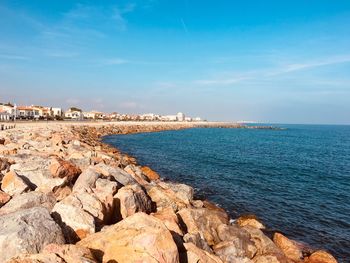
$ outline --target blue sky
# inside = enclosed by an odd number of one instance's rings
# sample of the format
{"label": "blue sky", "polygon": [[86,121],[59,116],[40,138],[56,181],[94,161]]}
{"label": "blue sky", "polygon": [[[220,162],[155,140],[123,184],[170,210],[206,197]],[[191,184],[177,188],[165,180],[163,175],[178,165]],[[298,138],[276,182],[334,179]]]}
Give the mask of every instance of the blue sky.
{"label": "blue sky", "polygon": [[210,120],[249,120],[286,123],[350,123],[350,1],[295,0],[291,1],[217,1],[201,0],[85,1],[55,0],[47,1],[1,0],[0,5],[0,101],[14,101],[18,104],[35,104],[56,105],[64,107],[77,106],[90,110],[116,111],[127,113],[155,112],[162,114],[169,114],[181,111],[194,116],[201,116]]}

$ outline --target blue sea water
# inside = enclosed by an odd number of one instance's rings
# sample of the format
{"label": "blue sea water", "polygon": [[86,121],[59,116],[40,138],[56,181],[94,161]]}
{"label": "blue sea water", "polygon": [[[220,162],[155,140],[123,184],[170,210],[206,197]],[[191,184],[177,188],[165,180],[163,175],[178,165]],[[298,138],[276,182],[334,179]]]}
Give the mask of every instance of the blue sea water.
{"label": "blue sea water", "polygon": [[291,238],[308,244],[315,248],[326,249],[335,255],[340,262],[350,262],[350,126],[304,125],[276,125],[287,128],[286,130],[202,128],[151,133],[106,136],[104,141],[137,158],[140,164],[149,166],[155,170],[163,177],[171,180],[188,184],[195,187],[197,197],[206,198],[225,208],[234,219],[243,214],[255,214],[272,230],[279,230]]}

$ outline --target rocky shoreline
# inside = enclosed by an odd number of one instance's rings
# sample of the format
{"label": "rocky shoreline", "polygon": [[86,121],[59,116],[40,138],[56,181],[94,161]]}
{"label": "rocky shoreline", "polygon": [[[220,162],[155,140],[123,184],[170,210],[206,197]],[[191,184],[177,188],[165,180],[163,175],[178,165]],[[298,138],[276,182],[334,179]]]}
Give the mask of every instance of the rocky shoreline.
{"label": "rocky shoreline", "polygon": [[12,130],[0,131],[0,262],[20,263],[49,262],[71,263],[114,262],[205,262],[252,263],[282,262],[331,263],[338,262],[326,251],[314,251],[288,238],[280,233],[275,233],[271,239],[263,233],[264,225],[252,216],[240,217],[232,223],[227,213],[219,207],[205,200],[194,200],[193,190],[189,185],[162,181],[159,175],[150,168],[139,166],[134,158],[120,152],[116,149],[101,142],[104,135],[150,132],[198,127],[220,127],[242,128],[236,124],[214,123],[155,123],[81,124],[51,124],[31,125],[22,124]]}

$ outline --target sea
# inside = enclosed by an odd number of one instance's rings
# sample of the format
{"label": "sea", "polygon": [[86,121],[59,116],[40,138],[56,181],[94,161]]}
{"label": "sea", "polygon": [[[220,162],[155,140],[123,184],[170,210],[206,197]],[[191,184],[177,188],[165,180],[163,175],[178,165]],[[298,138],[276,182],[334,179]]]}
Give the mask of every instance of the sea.
{"label": "sea", "polygon": [[273,125],[281,130],[259,129],[197,128],[174,131],[106,136],[103,141],[116,147],[123,152],[137,158],[139,164],[149,166],[165,179],[194,186],[196,198],[207,199],[226,209],[233,219],[241,215],[254,214],[264,223],[271,232],[278,231],[295,240],[309,245],[313,248],[329,250],[340,262],[350,262],[350,126],[332,125]]}

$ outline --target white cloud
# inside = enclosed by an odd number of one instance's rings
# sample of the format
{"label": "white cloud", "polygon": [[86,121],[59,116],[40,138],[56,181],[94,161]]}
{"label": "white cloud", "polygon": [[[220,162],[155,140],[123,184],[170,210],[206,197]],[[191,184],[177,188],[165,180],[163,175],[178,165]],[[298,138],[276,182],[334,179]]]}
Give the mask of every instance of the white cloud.
{"label": "white cloud", "polygon": [[29,60],[29,57],[25,56],[18,55],[14,55],[10,54],[12,55],[6,54],[0,54],[0,58],[12,60]]}

